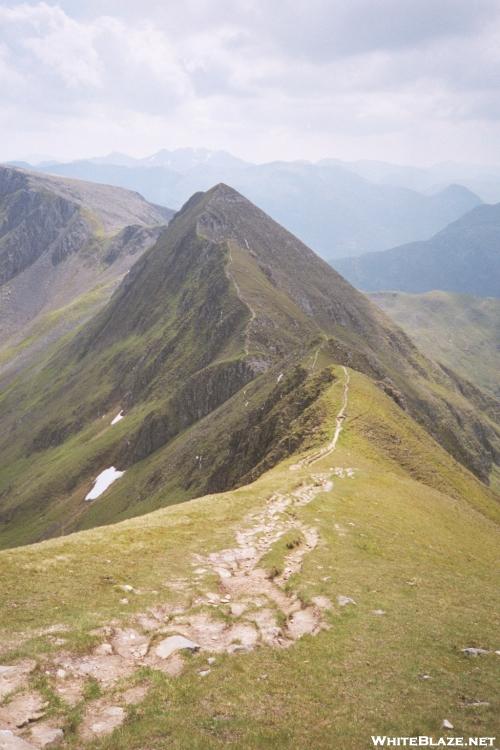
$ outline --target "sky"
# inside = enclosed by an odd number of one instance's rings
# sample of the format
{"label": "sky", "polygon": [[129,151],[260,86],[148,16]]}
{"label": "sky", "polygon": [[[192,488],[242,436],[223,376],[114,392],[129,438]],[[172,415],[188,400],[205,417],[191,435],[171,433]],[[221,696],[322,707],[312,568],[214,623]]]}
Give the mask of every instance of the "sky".
{"label": "sky", "polygon": [[0,0],[0,160],[44,156],[62,159],[83,158],[118,151],[141,157],[163,148],[196,147],[223,149],[250,161],[338,158],[347,160],[370,159],[422,165],[448,160],[484,164],[500,162],[500,0],[182,0],[62,0],[58,2],[20,2]]}

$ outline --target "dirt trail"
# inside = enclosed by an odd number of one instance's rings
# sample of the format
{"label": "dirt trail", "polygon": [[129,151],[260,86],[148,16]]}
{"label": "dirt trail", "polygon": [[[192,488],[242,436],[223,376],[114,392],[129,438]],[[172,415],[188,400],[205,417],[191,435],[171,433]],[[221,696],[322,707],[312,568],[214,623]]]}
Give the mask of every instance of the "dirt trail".
{"label": "dirt trail", "polygon": [[[202,677],[209,673],[216,654],[249,651],[264,645],[285,649],[305,635],[314,635],[327,626],[324,613],[334,605],[325,597],[316,597],[309,605],[302,602],[293,586],[293,576],[301,570],[305,557],[319,544],[318,530],[297,519],[296,509],[311,503],[320,493],[332,491],[331,476],[352,476],[352,470],[332,469],[324,473],[312,473],[305,482],[289,492],[277,492],[269,498],[263,508],[248,515],[237,532],[234,546],[204,555],[195,555],[192,562],[192,575],[187,579],[169,583],[171,588],[176,586],[185,598],[182,605],[160,604],[136,615],[128,628],[113,623],[97,631],[103,639],[90,655],[78,656],[64,652],[54,656],[44,667],[56,693],[68,704],[73,705],[81,699],[89,679],[97,680],[105,695],[86,704],[81,731],[84,740],[110,733],[125,720],[126,706],[144,699],[145,691],[119,691],[120,681],[132,677],[139,667],[149,666],[175,676],[185,667],[182,656],[185,649],[207,653],[207,667],[198,672]],[[24,663],[0,673],[4,683],[4,692],[14,687],[26,710],[22,726],[18,726],[6,703],[2,719],[6,729],[30,743],[27,747],[38,748],[43,746],[32,729],[45,713],[38,692],[28,689],[29,673],[36,665]],[[342,405],[336,417],[335,433],[329,444],[292,467],[301,468],[311,465],[335,450],[342,428],[348,401],[349,372],[343,367],[345,377]],[[275,570],[266,562],[265,557],[281,539],[283,555]],[[49,727],[52,732],[61,729],[55,723]]]}
{"label": "dirt trail", "polygon": [[[246,355],[249,356],[250,346],[250,330],[252,325],[256,318],[256,312],[249,302],[244,297],[241,291],[241,289],[231,268],[233,264],[233,260],[231,242],[227,243],[229,252],[228,256],[229,258],[229,262],[225,268],[226,274],[229,279],[234,285],[238,297],[243,304],[247,307],[250,312],[250,319],[245,329],[244,350]],[[248,250],[248,243],[245,239],[245,241]]]}
{"label": "dirt trail", "polygon": [[350,375],[346,367],[343,365],[344,379],[344,383],[342,401],[341,407],[336,417],[336,426],[332,440],[325,446],[314,453],[307,456],[297,463],[290,467],[291,470],[297,470],[311,465],[333,453],[335,449],[342,430],[344,421],[346,416],[346,411],[348,403]]}

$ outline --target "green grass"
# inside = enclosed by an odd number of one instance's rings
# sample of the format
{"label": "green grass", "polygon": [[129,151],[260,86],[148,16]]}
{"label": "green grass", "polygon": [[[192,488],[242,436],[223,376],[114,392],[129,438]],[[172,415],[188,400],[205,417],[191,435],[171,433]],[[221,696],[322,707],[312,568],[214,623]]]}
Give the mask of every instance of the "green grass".
{"label": "green grass", "polygon": [[283,573],[285,560],[288,553],[292,550],[302,545],[305,540],[303,535],[300,531],[292,530],[283,534],[278,541],[274,544],[269,552],[261,559],[260,566],[266,570],[269,578],[275,578]]}
{"label": "green grass", "polygon": [[372,293],[371,297],[395,322],[408,332],[422,352],[437,361],[442,362],[472,382],[498,397],[500,393],[499,373],[500,369],[500,300],[492,298],[481,298],[438,291],[421,294],[410,294],[398,292]]}
{"label": "green grass", "polygon": [[[247,512],[259,509],[275,491],[288,491],[301,484],[309,474],[338,466],[353,467],[355,478],[335,478],[332,491],[318,495],[311,504],[294,509],[300,521],[319,530],[320,544],[305,557],[303,569],[292,581],[304,602],[319,594],[335,602],[339,594],[353,597],[357,605],[333,610],[327,616],[329,628],[314,637],[308,635],[286,650],[263,647],[249,654],[218,656],[207,678],[197,676],[207,659],[202,653],[189,660],[183,675],[175,679],[147,671],[136,676],[151,685],[147,700],[130,710],[129,721],[111,736],[88,746],[99,750],[175,748],[179,750],[229,748],[305,748],[359,750],[370,747],[371,734],[440,736],[442,719],[451,719],[457,735],[494,735],[500,731],[498,697],[499,658],[494,655],[468,660],[459,649],[472,645],[498,649],[498,588],[494,579],[498,563],[498,504],[488,490],[451,458],[362,375],[352,373],[348,417],[336,451],[310,469],[292,473],[286,460],[252,484],[231,492],[201,498],[118,524],[0,553],[3,662],[15,656],[35,655],[42,667],[56,647],[39,630],[58,624],[68,651],[85,652],[97,641],[88,631],[112,620],[126,624],[133,613],[167,600],[181,604],[211,582],[191,582],[191,556],[231,546]],[[76,732],[83,708],[52,706],[67,719],[66,748],[83,748]],[[262,564],[268,569],[279,568],[288,545],[300,541],[296,534],[276,544]],[[335,383],[323,398],[325,415],[331,431],[341,392]],[[130,595],[127,608],[120,604],[122,583],[130,584],[143,593]],[[490,707],[467,708],[463,700],[489,700]],[[189,579],[184,592],[168,585],[178,578]],[[84,703],[95,696],[95,687],[89,685]],[[50,682],[42,681],[44,694],[50,695]],[[385,616],[372,615],[373,609],[384,609]]]}

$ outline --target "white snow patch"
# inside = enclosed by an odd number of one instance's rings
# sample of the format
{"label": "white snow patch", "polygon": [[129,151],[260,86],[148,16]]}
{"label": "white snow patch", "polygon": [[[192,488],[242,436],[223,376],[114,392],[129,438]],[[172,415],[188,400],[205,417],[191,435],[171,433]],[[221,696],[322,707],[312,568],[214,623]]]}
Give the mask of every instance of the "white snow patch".
{"label": "white snow patch", "polygon": [[94,486],[90,492],[86,495],[85,500],[88,501],[96,499],[116,480],[120,478],[125,472],[123,471],[118,471],[113,465],[99,474],[94,482]]}
{"label": "white snow patch", "polygon": [[113,425],[119,422],[120,421],[124,418],[123,411],[122,409],[113,419],[111,422],[111,425]]}

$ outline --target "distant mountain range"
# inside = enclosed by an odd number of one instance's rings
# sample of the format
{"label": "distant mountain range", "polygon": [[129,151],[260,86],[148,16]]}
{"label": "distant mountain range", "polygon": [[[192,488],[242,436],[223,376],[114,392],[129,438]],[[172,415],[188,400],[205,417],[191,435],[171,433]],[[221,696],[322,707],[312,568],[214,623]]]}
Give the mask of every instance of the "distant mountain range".
{"label": "distant mountain range", "polygon": [[392,164],[384,162],[371,160],[363,160],[347,162],[334,159],[325,159],[319,164],[338,164],[363,177],[378,184],[405,187],[425,193],[433,193],[452,183],[457,183],[465,186],[480,196],[482,200],[488,203],[495,203],[500,201],[500,166],[490,165],[486,166],[444,162],[428,167],[418,167]]}
{"label": "distant mountain range", "polygon": [[225,152],[202,149],[180,149],[172,151],[164,150],[143,159],[138,159],[114,152],[108,156],[65,163],[43,163],[35,167],[44,172],[137,190],[150,201],[178,209],[194,192],[207,189],[215,183],[224,182],[232,185],[328,260],[384,249],[407,242],[426,239],[480,203],[481,199],[466,187],[456,184],[456,180],[445,181],[433,192],[426,194],[403,185],[385,184],[358,173],[350,164],[328,160],[315,164],[304,162],[275,162],[259,165],[248,163]]}
{"label": "distant mountain range", "polygon": [[394,290],[419,293],[437,289],[486,297],[500,297],[500,204],[479,206],[451,224],[427,241],[410,243],[381,252],[368,253],[355,258],[345,257],[334,262],[335,268],[357,287],[365,291]]}

